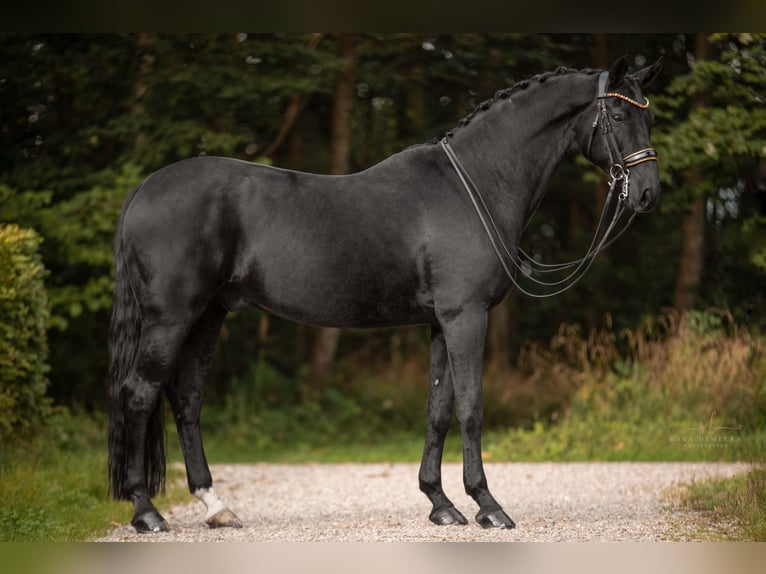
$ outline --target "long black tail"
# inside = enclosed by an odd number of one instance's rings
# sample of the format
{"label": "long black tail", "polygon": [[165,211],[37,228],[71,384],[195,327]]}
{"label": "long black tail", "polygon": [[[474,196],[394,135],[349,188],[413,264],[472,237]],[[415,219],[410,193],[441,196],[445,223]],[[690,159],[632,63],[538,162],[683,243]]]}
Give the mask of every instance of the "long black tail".
{"label": "long black tail", "polygon": [[[114,499],[129,499],[130,493],[126,488],[129,454],[129,441],[132,425],[126,420],[127,408],[125,400],[124,385],[132,370],[136,357],[141,334],[141,318],[140,311],[130,284],[122,246],[122,223],[128,205],[139,188],[135,189],[129,197],[118,222],[114,246],[115,280],[113,307],[109,333],[109,347],[110,359],[107,382],[109,470],[109,489]],[[144,449],[144,471],[149,496],[153,497],[165,488],[165,457],[164,402],[161,394],[149,418],[146,431]]]}

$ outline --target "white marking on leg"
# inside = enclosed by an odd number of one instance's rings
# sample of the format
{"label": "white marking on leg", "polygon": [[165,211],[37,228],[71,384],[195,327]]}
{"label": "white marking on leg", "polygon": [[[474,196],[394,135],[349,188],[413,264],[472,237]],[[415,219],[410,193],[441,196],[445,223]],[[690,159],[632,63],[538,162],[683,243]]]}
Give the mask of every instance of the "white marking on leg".
{"label": "white marking on leg", "polygon": [[200,488],[193,493],[194,496],[204,503],[207,509],[207,513],[205,519],[207,521],[219,512],[226,508],[223,502],[213,490],[212,486],[211,488]]}

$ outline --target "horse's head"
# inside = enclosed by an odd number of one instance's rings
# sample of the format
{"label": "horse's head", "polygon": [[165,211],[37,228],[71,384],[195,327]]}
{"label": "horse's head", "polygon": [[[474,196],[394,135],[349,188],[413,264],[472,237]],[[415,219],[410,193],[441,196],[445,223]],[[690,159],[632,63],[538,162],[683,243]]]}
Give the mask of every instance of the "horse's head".
{"label": "horse's head", "polygon": [[[623,197],[629,207],[636,212],[644,212],[652,210],[658,202],[660,190],[657,155],[650,142],[650,133],[653,121],[653,114],[649,108],[649,102],[643,94],[642,89],[650,84],[657,76],[661,68],[661,59],[654,64],[629,75],[627,57],[620,57],[612,66],[609,71],[599,74],[595,101],[592,108],[588,108],[577,127],[580,149],[588,160],[602,169],[614,179],[620,180],[617,188],[623,193],[627,190],[627,197]],[[619,187],[628,181],[627,187]]]}

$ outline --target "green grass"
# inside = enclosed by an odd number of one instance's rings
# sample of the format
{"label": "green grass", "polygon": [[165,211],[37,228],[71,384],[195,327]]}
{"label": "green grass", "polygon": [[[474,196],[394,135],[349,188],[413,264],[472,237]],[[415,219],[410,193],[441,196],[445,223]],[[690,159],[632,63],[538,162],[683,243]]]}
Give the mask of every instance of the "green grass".
{"label": "green grass", "polygon": [[[132,515],[132,508],[129,503],[112,501],[107,495],[106,451],[101,422],[83,417],[75,419],[62,412],[58,414],[45,431],[31,442],[4,445],[0,460],[0,542],[13,542],[81,541],[105,534],[117,524],[128,523]],[[184,490],[174,485],[180,473],[173,470],[168,479],[168,497],[159,499],[163,506],[178,500]]]}
{"label": "green grass", "polygon": [[[602,420],[594,416],[571,416],[556,425],[535,424],[531,429],[488,429],[482,435],[482,446],[485,462],[659,461],[752,461],[752,453],[766,452],[766,429],[733,431],[727,435],[720,431],[690,431],[678,423],[659,421],[642,423]],[[210,462],[277,462],[292,463],[315,462],[419,462],[422,454],[425,431],[399,431],[380,435],[376,441],[368,436],[325,436],[307,431],[304,436],[278,442],[269,441],[267,446],[260,448],[258,432],[249,437],[243,430],[221,427],[218,432],[205,434],[206,451]],[[459,427],[454,421],[445,443],[444,462],[462,462],[462,448]],[[174,460],[182,460],[176,441],[170,440],[169,456]]]}
{"label": "green grass", "polygon": [[489,433],[484,448],[490,455],[490,460],[515,461],[728,461],[751,461],[751,453],[766,451],[766,429],[754,430],[743,430],[726,435],[721,432],[686,431],[684,427],[669,421],[658,420],[641,423],[622,421],[599,420],[594,416],[570,417],[556,426],[546,427],[538,423],[532,430],[518,429]]}
{"label": "green grass", "polygon": [[[420,460],[423,447],[423,437],[415,433],[400,432],[381,437],[379,441],[346,439],[330,439],[316,436],[310,441],[289,441],[279,444],[272,444],[264,449],[251,445],[234,443],[223,433],[205,436],[205,449],[210,463],[246,463],[259,462],[282,463],[301,463],[314,462],[327,463],[350,462],[415,462]],[[458,437],[453,436],[448,441],[445,451],[445,460],[461,460],[461,449]],[[180,448],[173,444],[168,455],[175,460],[181,460]]]}
{"label": "green grass", "polygon": [[76,541],[106,532],[110,525],[129,521],[131,515],[127,504],[119,505],[109,502],[106,497],[104,477],[98,480],[92,469],[105,467],[105,458],[95,450],[81,453],[61,452],[52,452],[47,455],[17,455],[14,461],[4,464],[0,474],[0,499],[4,500],[0,512],[0,541]]}

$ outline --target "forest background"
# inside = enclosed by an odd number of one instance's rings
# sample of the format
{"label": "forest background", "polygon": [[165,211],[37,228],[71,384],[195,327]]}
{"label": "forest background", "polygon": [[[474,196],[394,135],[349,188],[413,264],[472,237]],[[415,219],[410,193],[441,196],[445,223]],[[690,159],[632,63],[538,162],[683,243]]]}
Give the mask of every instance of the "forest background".
{"label": "forest background", "polygon": [[[656,118],[652,140],[659,154],[663,194],[656,212],[640,217],[623,237],[600,256],[582,282],[561,296],[536,301],[514,292],[491,313],[486,354],[485,399],[488,456],[494,460],[608,458],[742,458],[761,449],[766,418],[766,359],[763,335],[766,316],[766,36],[757,34],[143,34],[0,35],[0,439],[6,454],[41,443],[76,452],[105,449],[104,384],[113,281],[112,244],[115,221],[126,195],[143,177],[172,162],[197,155],[221,155],[309,172],[342,174],[362,170],[409,145],[441,137],[495,91],[557,66],[607,68],[619,55],[628,54],[633,72],[663,57],[663,73],[647,91]],[[428,379],[428,328],[343,331],[302,326],[250,309],[226,318],[202,414],[212,460],[393,458],[416,460],[424,426]],[[586,251],[606,195],[606,178],[581,158],[572,158],[559,167],[548,195],[524,234],[523,246],[549,262],[573,259]]]}

